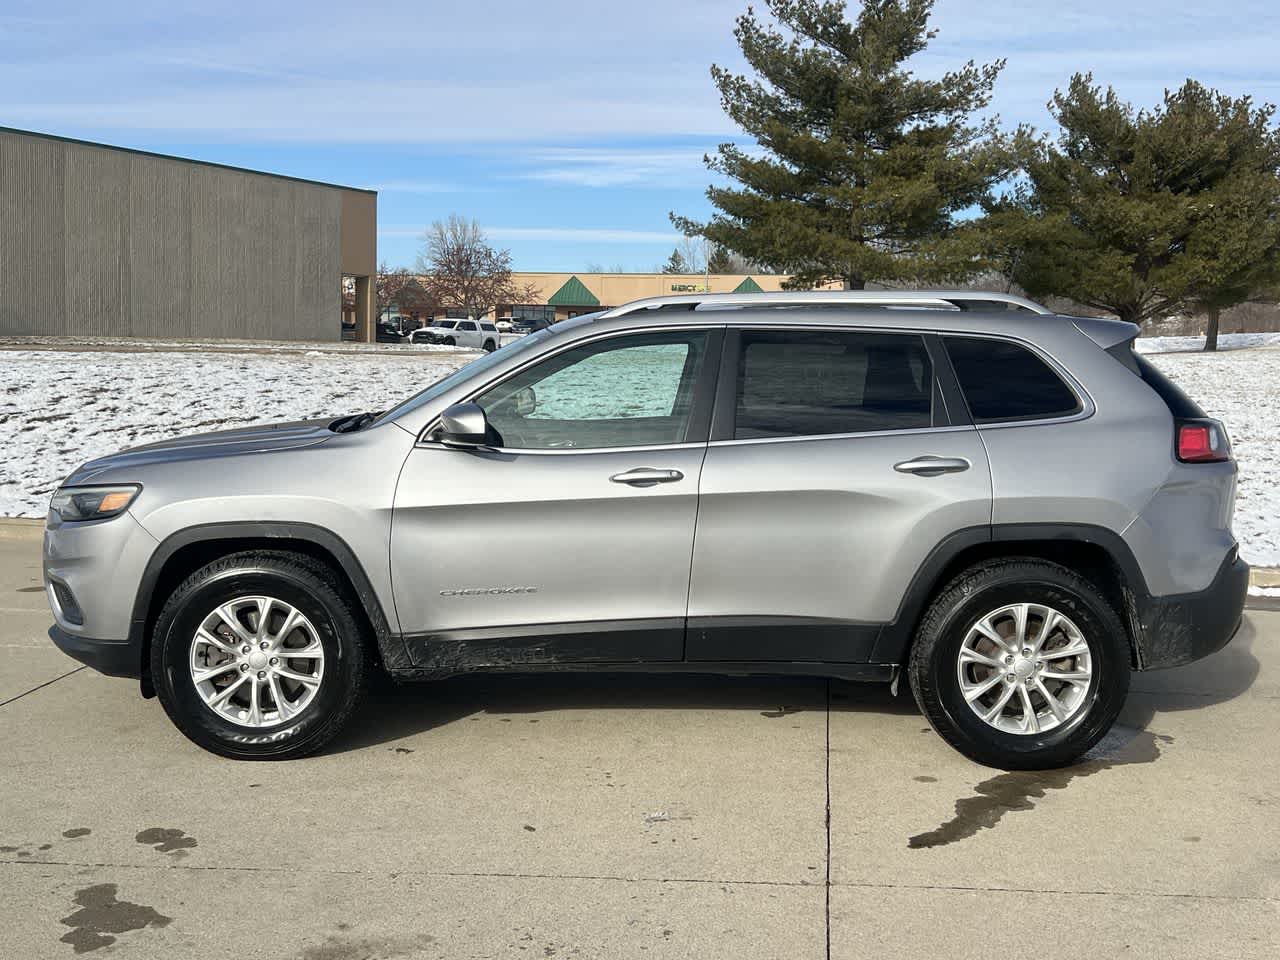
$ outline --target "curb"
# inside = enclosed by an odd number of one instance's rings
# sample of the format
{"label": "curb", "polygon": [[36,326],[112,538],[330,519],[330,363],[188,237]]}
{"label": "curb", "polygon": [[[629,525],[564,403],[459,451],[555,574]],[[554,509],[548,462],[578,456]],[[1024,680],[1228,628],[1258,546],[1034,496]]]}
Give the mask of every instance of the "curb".
{"label": "curb", "polygon": [[0,517],[0,541],[10,540],[33,541],[39,541],[43,539],[44,525],[44,518],[36,519]]}
{"label": "curb", "polygon": [[1250,585],[1258,587],[1280,587],[1280,568],[1268,567],[1256,567],[1251,570]]}

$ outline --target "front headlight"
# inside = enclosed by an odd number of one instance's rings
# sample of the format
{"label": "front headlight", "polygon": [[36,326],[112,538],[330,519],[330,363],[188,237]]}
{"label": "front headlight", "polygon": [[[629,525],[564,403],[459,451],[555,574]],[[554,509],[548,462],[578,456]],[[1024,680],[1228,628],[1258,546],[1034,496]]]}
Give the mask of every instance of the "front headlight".
{"label": "front headlight", "polygon": [[62,522],[72,522],[104,519],[116,516],[128,509],[142,489],[137,485],[113,485],[105,486],[65,487],[56,491],[51,500],[50,507],[51,516],[56,515]]}

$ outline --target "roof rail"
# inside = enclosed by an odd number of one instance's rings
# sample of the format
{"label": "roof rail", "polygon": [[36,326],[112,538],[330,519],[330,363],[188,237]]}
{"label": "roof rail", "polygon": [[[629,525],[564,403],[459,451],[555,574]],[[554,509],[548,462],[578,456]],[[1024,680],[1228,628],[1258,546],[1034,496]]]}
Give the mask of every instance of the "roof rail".
{"label": "roof rail", "polygon": [[617,317],[645,310],[747,308],[790,306],[854,306],[922,309],[977,310],[996,308],[1022,310],[1041,315],[1053,313],[1041,304],[1011,294],[982,291],[915,291],[895,290],[875,291],[861,290],[857,291],[817,291],[777,292],[750,294],[690,294],[640,299],[602,312],[600,319]]}

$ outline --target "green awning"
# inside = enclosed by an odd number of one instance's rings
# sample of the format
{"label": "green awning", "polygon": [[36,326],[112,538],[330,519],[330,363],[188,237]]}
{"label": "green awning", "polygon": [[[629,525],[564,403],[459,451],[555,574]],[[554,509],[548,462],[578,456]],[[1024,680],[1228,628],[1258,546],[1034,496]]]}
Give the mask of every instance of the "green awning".
{"label": "green awning", "polygon": [[758,284],[751,276],[748,276],[731,292],[736,293],[763,293],[762,289]]}
{"label": "green awning", "polygon": [[600,302],[579,279],[575,274],[567,281],[548,299],[548,304],[554,306],[599,306]]}

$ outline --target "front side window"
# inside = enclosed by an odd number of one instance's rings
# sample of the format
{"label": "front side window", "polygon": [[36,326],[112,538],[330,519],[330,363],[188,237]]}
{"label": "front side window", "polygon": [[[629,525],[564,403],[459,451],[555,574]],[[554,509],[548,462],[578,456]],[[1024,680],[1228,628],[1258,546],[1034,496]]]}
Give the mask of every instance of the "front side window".
{"label": "front side window", "polygon": [[918,335],[845,332],[773,331],[744,330],[741,335],[736,394],[734,439],[755,439],[794,436],[815,436],[876,431],[927,428],[932,424],[932,368],[923,340]]}
{"label": "front side window", "polygon": [[598,448],[676,444],[687,441],[696,380],[707,351],[707,332],[701,331],[630,335],[602,340],[564,351],[498,384],[476,398],[500,439],[496,445],[517,449]]}
{"label": "front side window", "polygon": [[964,337],[945,337],[944,341],[958,380],[975,422],[981,423],[1052,418],[1072,415],[1081,409],[1078,398],[1054,371],[1034,353],[1021,345],[1004,340]]}

